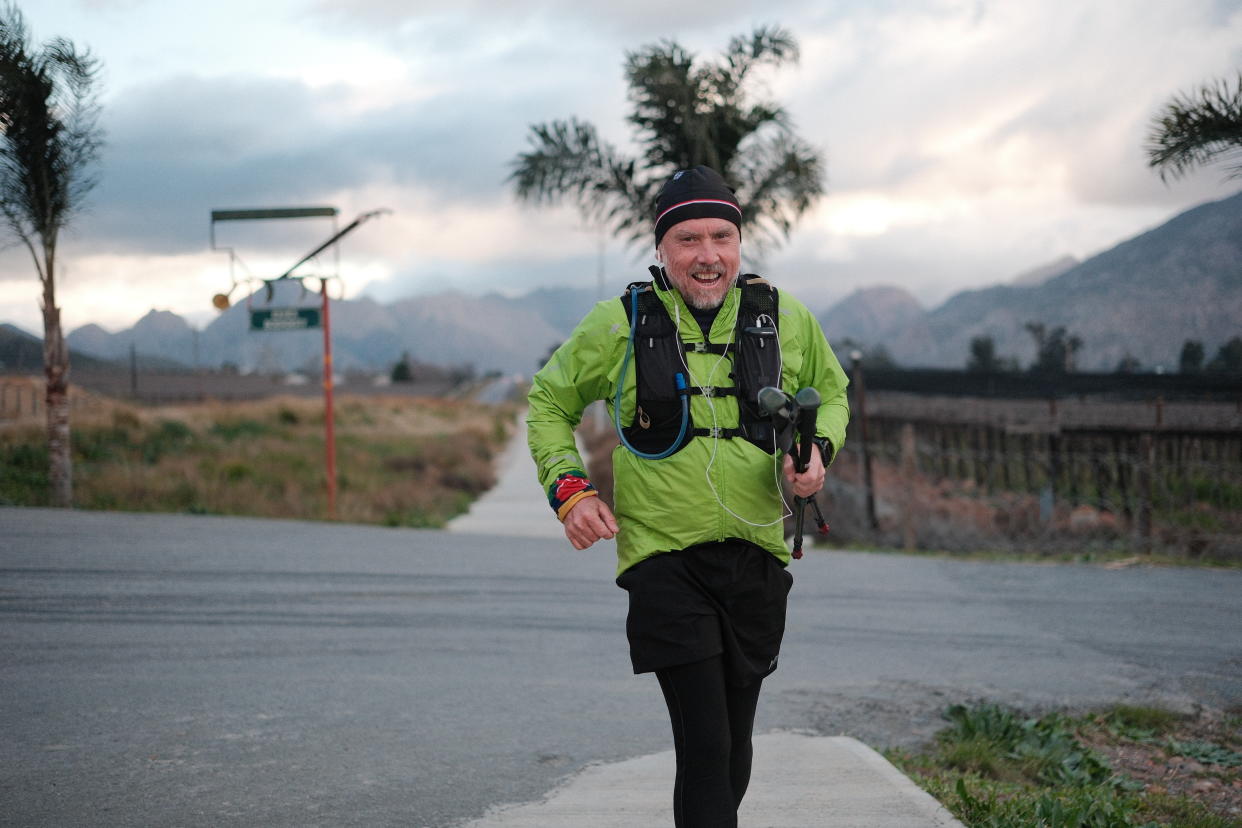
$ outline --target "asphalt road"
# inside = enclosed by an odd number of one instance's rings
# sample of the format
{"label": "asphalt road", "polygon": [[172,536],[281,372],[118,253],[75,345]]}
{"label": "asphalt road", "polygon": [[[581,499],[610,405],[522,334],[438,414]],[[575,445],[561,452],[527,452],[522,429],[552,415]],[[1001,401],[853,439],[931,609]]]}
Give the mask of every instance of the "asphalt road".
{"label": "asphalt road", "polygon": [[[652,678],[630,676],[623,631],[625,594],[612,584],[612,546],[576,553],[564,542],[323,524],[186,516],[0,509],[0,825],[448,826],[479,815],[491,804],[532,800],[587,763],[619,760],[669,749],[670,740],[659,693]],[[875,746],[917,743],[940,726],[937,713],[947,703],[982,698],[1040,708],[1129,701],[1223,708],[1242,705],[1242,572],[975,563],[872,554],[812,552],[795,566],[789,630],[780,670],[767,682],[756,730],[782,729],[853,735]]]}

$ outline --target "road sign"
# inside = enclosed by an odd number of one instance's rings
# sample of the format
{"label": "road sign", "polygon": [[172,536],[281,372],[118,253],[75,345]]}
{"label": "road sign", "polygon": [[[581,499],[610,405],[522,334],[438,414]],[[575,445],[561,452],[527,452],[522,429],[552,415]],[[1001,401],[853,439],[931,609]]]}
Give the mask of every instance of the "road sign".
{"label": "road sign", "polygon": [[270,308],[259,310],[251,310],[250,330],[270,332],[281,331],[294,331],[321,328],[321,318],[320,309],[314,308]]}
{"label": "road sign", "polygon": [[339,213],[336,207],[309,207],[307,208],[275,208],[253,209],[233,209],[211,210],[211,222],[245,220],[268,219],[281,219],[311,217],[334,217]]}

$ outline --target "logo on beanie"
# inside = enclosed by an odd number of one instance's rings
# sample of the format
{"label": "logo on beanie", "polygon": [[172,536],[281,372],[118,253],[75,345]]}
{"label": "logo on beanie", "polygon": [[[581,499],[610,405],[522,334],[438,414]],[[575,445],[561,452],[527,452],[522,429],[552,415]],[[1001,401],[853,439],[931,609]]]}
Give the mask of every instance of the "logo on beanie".
{"label": "logo on beanie", "polygon": [[686,171],[682,170],[677,172],[672,176],[672,180],[676,181],[682,177]]}

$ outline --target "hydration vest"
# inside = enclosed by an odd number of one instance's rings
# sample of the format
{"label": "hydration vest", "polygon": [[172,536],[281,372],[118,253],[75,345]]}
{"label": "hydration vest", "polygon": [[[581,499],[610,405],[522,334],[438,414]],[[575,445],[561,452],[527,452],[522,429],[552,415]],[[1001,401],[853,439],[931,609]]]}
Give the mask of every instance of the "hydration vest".
{"label": "hydration vest", "polygon": [[[762,278],[747,273],[738,278],[741,296],[732,344],[682,343],[675,325],[650,282],[633,282],[620,299],[632,324],[631,289],[638,288],[638,322],[635,328],[633,350],[636,368],[636,402],[633,422],[622,430],[628,442],[639,451],[655,453],[666,451],[679,435],[682,415],[681,397],[675,383],[675,374],[687,374],[684,353],[729,354],[733,386],[695,386],[686,375],[687,389],[691,395],[736,396],[739,410],[739,427],[713,429],[690,426],[672,453],[681,450],[693,437],[744,438],[770,454],[782,447],[783,437],[775,432],[771,417],[757,405],[758,390],[767,386],[780,387],[781,364],[778,325],[778,291]],[[661,268],[651,266],[651,273],[663,289],[670,289]]]}

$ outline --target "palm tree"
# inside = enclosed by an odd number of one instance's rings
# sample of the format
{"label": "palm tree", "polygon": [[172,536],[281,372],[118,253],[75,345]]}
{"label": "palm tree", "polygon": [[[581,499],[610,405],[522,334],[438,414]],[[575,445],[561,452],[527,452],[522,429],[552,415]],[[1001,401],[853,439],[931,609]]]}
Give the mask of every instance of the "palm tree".
{"label": "palm tree", "polygon": [[967,372],[982,373],[992,373],[1001,370],[1001,363],[996,354],[994,338],[988,336],[980,336],[971,338],[969,347],[970,355],[966,368]]}
{"label": "palm tree", "polygon": [[1242,70],[1232,85],[1223,79],[1201,86],[1194,94],[1175,96],[1153,119],[1147,145],[1149,166],[1159,170],[1162,180],[1181,177],[1192,168],[1222,159],[1228,159],[1230,177],[1242,177]]}
{"label": "palm tree", "polygon": [[1035,340],[1037,353],[1035,362],[1030,367],[1031,373],[1054,374],[1073,373],[1076,369],[1077,355],[1081,350],[1084,343],[1080,337],[1067,331],[1064,325],[1049,329],[1042,323],[1033,321],[1025,323],[1024,327]]}
{"label": "palm tree", "polygon": [[55,297],[56,247],[60,231],[65,228],[96,180],[89,172],[101,147],[96,86],[99,62],[87,51],[79,52],[71,42],[60,37],[32,49],[23,15],[14,3],[0,7],[0,212],[13,235],[29,250],[41,283],[44,326],[44,359],[51,495],[52,505],[69,506],[72,500],[68,391],[69,360]]}
{"label": "palm tree", "polygon": [[602,140],[594,126],[576,118],[532,125],[529,137],[531,149],[516,156],[510,178],[519,199],[543,206],[571,200],[585,218],[610,226],[614,233],[632,243],[650,242],[651,212],[658,189],[673,171],[703,164],[718,170],[735,189],[743,210],[743,228],[759,249],[786,239],[795,221],[822,195],[823,163],[818,152],[794,134],[786,110],[771,101],[753,101],[748,88],[755,69],[764,65],[776,67],[798,60],[798,48],[793,36],[780,27],[758,27],[747,37],[734,37],[719,60],[703,63],[675,42],[666,40],[626,54],[625,71],[632,111],[627,120],[635,129],[641,158],[629,157]]}

